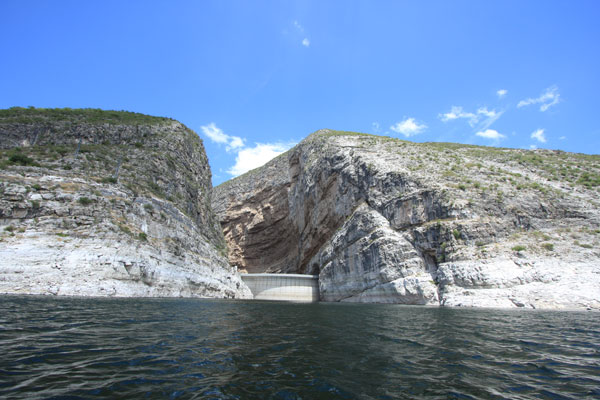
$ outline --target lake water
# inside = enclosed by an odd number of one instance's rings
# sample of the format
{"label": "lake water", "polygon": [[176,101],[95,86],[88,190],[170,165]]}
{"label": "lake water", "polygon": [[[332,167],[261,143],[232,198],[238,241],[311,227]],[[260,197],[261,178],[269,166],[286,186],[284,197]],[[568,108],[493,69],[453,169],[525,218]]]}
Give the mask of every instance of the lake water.
{"label": "lake water", "polygon": [[339,399],[455,398],[508,399],[532,398],[563,399],[600,398],[600,315],[596,313],[457,309],[358,304],[306,304],[184,299],[91,299],[0,296],[0,398],[22,399],[51,398],[61,399],[98,398]]}

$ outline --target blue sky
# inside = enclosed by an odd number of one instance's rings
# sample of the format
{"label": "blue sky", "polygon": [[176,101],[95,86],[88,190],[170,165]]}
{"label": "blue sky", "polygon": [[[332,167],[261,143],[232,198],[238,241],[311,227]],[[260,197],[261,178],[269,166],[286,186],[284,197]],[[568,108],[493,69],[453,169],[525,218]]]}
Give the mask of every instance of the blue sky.
{"label": "blue sky", "polygon": [[537,147],[598,154],[600,149],[600,1],[211,1],[47,1],[3,0],[0,4],[1,61],[0,66],[0,108],[19,106],[121,109],[175,118],[196,131],[204,140],[216,185],[267,160],[316,130],[324,128],[374,133],[418,141],[444,141],[523,148]]}

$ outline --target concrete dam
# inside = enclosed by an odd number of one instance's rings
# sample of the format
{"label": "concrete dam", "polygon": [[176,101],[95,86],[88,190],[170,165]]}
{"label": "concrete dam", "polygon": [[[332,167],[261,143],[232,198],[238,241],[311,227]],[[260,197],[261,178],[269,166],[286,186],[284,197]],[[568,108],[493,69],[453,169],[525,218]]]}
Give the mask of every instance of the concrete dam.
{"label": "concrete dam", "polygon": [[254,274],[241,274],[242,279],[250,289],[255,299],[260,300],[294,301],[301,302],[315,302],[319,301],[319,290],[318,275],[286,274],[256,273]]}

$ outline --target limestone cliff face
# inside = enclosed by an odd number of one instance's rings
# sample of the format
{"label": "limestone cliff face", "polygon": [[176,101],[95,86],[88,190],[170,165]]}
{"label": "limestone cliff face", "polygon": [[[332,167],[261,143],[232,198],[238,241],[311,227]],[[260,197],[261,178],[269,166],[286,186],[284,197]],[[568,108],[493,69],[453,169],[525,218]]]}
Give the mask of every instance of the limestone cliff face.
{"label": "limestone cliff face", "polygon": [[229,263],[252,272],[279,272],[319,274],[321,299],[327,301],[380,302],[466,306],[565,308],[600,308],[600,210],[599,197],[600,157],[542,150],[525,151],[439,143],[413,143],[382,137],[324,130],[310,136],[294,148],[264,166],[214,188],[212,203],[223,227],[229,250]]}
{"label": "limestone cliff face", "polygon": [[0,293],[117,296],[165,296],[250,297],[249,291],[226,259],[226,247],[220,226],[211,208],[211,174],[202,142],[196,134],[177,121],[131,113],[93,110],[47,109],[10,109],[0,112]]}

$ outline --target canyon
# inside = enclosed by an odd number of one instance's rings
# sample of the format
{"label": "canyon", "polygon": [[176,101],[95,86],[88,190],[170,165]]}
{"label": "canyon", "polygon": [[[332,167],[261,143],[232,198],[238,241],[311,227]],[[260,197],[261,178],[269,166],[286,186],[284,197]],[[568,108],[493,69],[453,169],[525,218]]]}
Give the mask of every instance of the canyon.
{"label": "canyon", "polygon": [[0,112],[0,293],[80,296],[253,298],[240,273],[300,274],[318,276],[320,301],[389,303],[446,306],[600,310],[600,156],[549,150],[522,150],[449,143],[416,143],[388,137],[323,129],[308,136],[296,146],[258,168],[212,188],[210,167],[202,141],[197,134],[176,120],[120,111],[14,108]]}

